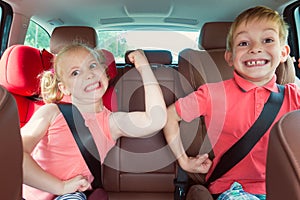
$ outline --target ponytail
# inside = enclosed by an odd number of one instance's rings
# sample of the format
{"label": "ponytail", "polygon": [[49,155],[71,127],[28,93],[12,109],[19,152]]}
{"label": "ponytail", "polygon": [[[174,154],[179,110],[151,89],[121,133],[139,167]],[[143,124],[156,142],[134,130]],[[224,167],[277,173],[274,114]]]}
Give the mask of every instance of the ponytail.
{"label": "ponytail", "polygon": [[56,75],[54,71],[46,71],[42,74],[41,81],[41,94],[44,102],[47,103],[54,103],[60,101],[63,97],[63,93],[59,90],[58,85],[59,80],[58,82]]}

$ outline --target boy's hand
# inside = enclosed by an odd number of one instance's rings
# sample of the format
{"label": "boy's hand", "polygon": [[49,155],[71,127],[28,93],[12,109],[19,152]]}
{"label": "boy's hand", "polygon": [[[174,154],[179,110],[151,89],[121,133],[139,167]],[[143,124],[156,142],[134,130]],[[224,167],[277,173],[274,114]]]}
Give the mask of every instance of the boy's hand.
{"label": "boy's hand", "polygon": [[187,159],[181,160],[179,160],[179,163],[182,168],[186,171],[193,173],[207,173],[210,168],[212,164],[212,161],[208,158],[208,154],[204,154],[202,155],[198,155],[195,157],[187,157]]}
{"label": "boy's hand", "polygon": [[149,63],[143,51],[144,50],[139,49],[137,50],[136,50],[132,52],[128,55],[129,60],[134,64],[137,69],[143,66],[149,66]]}
{"label": "boy's hand", "polygon": [[78,191],[82,192],[86,190],[90,187],[90,183],[81,175],[79,175],[75,177],[64,182],[63,194],[72,193]]}

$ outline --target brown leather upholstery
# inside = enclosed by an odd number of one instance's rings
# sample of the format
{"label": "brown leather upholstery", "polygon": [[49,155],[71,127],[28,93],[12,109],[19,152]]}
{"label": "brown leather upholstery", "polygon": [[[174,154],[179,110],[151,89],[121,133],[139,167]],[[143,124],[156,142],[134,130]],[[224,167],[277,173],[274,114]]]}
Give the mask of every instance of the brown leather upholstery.
{"label": "brown leather upholstery", "polygon": [[[224,54],[226,49],[226,36],[231,24],[230,22],[210,22],[205,24],[204,24],[199,36],[199,50],[191,49],[184,49],[179,53],[178,64],[178,71],[181,75],[180,78],[182,89],[186,95],[198,89],[198,87],[206,83],[217,82],[228,79],[233,78],[233,68],[228,65],[224,58]],[[202,144],[201,153],[206,152],[210,150],[210,145],[208,141],[204,143],[204,140],[207,140],[206,135],[206,130],[204,121],[201,117],[200,119],[196,119],[190,123],[181,122],[181,127],[182,139],[189,155],[196,155],[199,153],[200,149],[199,149]]]}
{"label": "brown leather upholstery", "polygon": [[276,72],[277,78],[277,83],[283,85],[289,83],[294,83],[295,81],[295,72],[294,63],[293,59],[289,56],[288,55],[287,61],[283,63],[280,64],[277,68],[275,74]]}
{"label": "brown leather upholstery", "polygon": [[64,26],[60,27],[56,27],[53,31],[51,35],[50,42],[50,49],[51,53],[56,54],[67,44],[70,44],[74,42],[78,42],[83,43],[87,45],[92,48],[95,48],[97,45],[97,34],[94,28],[82,26]]}
{"label": "brown leather upholstery", "polygon": [[[103,168],[104,180],[104,187],[109,191],[110,199],[137,199],[141,200],[146,199],[159,199],[164,200],[173,199],[174,186],[173,182],[176,172],[175,158],[168,147],[161,130],[151,136],[143,138],[120,138],[116,146],[109,154],[106,160]],[[118,77],[115,86],[118,98],[118,107],[120,111],[143,111],[145,107],[144,91],[141,78],[136,69],[128,63],[124,68],[118,68]],[[150,63],[156,61],[152,69],[161,87],[167,105],[169,105],[177,99],[178,75],[177,70],[168,65],[158,65],[158,61],[162,63],[171,63],[170,56],[170,52],[162,51],[162,56],[156,51],[145,51]],[[166,60],[160,60],[167,55]]]}
{"label": "brown leather upholstery", "polygon": [[198,48],[201,49],[209,50],[214,49],[225,49],[226,47],[226,42],[227,34],[229,31],[232,22],[208,22],[203,25],[203,26],[201,30],[199,39]]}
{"label": "brown leather upholstery", "polygon": [[20,134],[20,130],[18,112],[17,106],[14,98],[7,90],[0,86],[0,126],[1,130],[0,133],[1,151],[0,149],[1,168],[0,173],[1,181],[0,185],[1,189],[1,199],[12,200],[20,200],[22,196],[22,184],[23,180],[22,169],[22,162],[23,156],[22,143]]}
{"label": "brown leather upholstery", "polygon": [[267,161],[266,174],[266,178],[267,200],[297,199],[300,199],[300,144],[299,146],[300,136],[299,132],[300,128],[300,111],[293,111],[285,115],[275,124],[271,130],[268,149]]}

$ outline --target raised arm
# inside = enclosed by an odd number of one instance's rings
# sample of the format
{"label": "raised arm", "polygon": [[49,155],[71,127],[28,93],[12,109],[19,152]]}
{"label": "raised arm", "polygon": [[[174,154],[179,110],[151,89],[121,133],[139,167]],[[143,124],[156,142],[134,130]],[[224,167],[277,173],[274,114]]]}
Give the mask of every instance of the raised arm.
{"label": "raised arm", "polygon": [[207,173],[212,163],[210,159],[208,158],[208,154],[199,155],[195,157],[188,157],[183,146],[182,141],[180,135],[180,130],[179,123],[182,119],[179,117],[175,108],[175,104],[173,104],[168,107],[167,114],[167,122],[163,130],[164,130],[164,134],[167,141],[173,153],[177,159],[180,166],[185,170],[192,173]]}
{"label": "raised arm", "polygon": [[144,88],[145,94],[145,112],[130,112],[128,113],[122,112],[112,113],[110,120],[110,124],[112,135],[115,139],[121,136],[138,137],[142,137],[150,134],[162,129],[166,122],[166,107],[161,89],[152,71],[147,59],[142,50],[136,50],[128,55],[128,57],[135,66],[137,70],[140,74],[143,81]]}

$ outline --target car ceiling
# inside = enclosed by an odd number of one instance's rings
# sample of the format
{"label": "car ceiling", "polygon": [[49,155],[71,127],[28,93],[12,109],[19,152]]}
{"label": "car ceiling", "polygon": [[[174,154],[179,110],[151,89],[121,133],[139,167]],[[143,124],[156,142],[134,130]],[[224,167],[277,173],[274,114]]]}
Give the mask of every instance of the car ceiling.
{"label": "car ceiling", "polygon": [[235,0],[48,0],[4,0],[13,6],[13,11],[29,18],[34,14],[34,21],[42,24],[50,34],[56,26],[69,25],[82,25],[94,27],[96,29],[116,29],[120,30],[145,27],[145,24],[148,28],[180,29],[187,29],[199,30],[204,22],[213,21],[232,21],[242,10],[255,5],[265,5],[277,10],[281,11],[283,5],[296,1],[294,0],[263,0],[243,0],[239,1]]}

